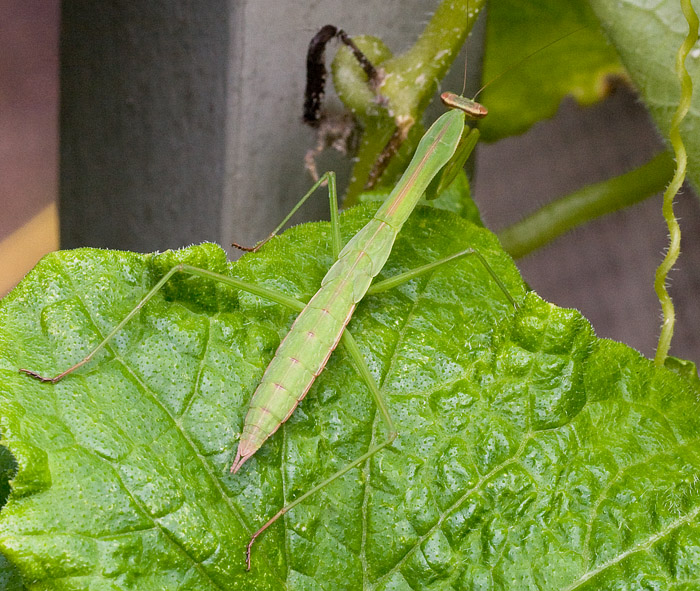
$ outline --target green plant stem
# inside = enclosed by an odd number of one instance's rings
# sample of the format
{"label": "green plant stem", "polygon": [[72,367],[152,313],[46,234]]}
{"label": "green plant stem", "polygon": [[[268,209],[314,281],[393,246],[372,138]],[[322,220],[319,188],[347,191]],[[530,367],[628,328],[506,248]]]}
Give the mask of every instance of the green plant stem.
{"label": "green plant stem", "polygon": [[663,190],[673,173],[674,166],[670,155],[665,152],[656,156],[646,164],[637,169],[606,181],[588,186],[545,206],[498,234],[505,250],[515,258],[521,257],[542,246],[576,227],[594,219],[637,203]]}
{"label": "green plant stem", "polygon": [[672,180],[664,194],[662,211],[669,230],[669,247],[663,260],[656,272],[654,287],[662,307],[663,321],[654,362],[657,366],[662,366],[667,358],[675,324],[675,313],[672,300],[666,288],[666,278],[676,261],[680,253],[681,232],[673,211],[673,201],[685,178],[687,167],[687,156],[680,132],[680,124],[689,110],[692,94],[692,82],[685,66],[685,60],[698,38],[698,18],[689,0],[681,0],[681,7],[689,27],[688,34],[676,55],[675,67],[681,89],[679,103],[670,126],[669,137],[676,159],[676,169]]}
{"label": "green plant stem", "polygon": [[392,154],[387,169],[382,176],[380,184],[391,184],[400,176],[424,131],[420,123],[426,108],[435,95],[439,82],[446,74],[464,43],[486,0],[442,0],[413,46],[401,55],[391,57],[388,49],[377,40],[369,37],[353,38],[360,48],[383,74],[383,80],[378,90],[385,108],[378,109],[376,96],[366,88],[366,76],[350,52],[343,48],[339,49],[332,66],[334,87],[345,105],[359,121],[364,130],[350,182],[343,204],[346,208],[357,203],[359,194],[363,192],[370,172],[400,123],[407,136],[398,154]]}

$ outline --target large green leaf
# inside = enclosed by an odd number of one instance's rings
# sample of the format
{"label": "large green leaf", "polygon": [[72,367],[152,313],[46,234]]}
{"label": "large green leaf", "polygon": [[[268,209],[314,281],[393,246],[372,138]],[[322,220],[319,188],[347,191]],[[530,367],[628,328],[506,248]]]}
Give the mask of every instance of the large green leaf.
{"label": "large green leaf", "polygon": [[[688,26],[681,11],[679,0],[626,0],[622,2],[611,2],[607,0],[590,0],[590,4],[604,25],[607,34],[620,56],[663,136],[668,138],[670,123],[679,101],[680,87],[675,70],[676,54],[688,31]],[[686,66],[694,82],[695,90],[690,110],[682,124],[682,135],[687,148],[689,177],[696,189],[700,188],[700,100],[697,90],[700,83],[700,63],[696,46],[686,61]],[[694,0],[693,5],[696,11],[700,10],[700,3]]]}
{"label": "large green leaf", "polygon": [[[45,258],[0,307],[0,414],[3,437],[19,464],[11,496],[0,516],[0,549],[19,568],[29,589],[486,590],[700,589],[697,568],[700,558],[700,405],[693,385],[669,370],[657,369],[626,346],[596,339],[579,313],[557,308],[526,292],[514,266],[489,233],[449,213],[421,209],[408,222],[385,269],[386,276],[471,245],[480,250],[521,304],[516,312],[476,259],[466,260],[361,303],[350,326],[387,399],[401,433],[392,446],[290,512],[262,536],[254,550],[252,572],[244,571],[244,549],[249,535],[287,501],[353,459],[386,434],[370,396],[340,349],[289,422],[235,476],[228,473],[249,397],[294,315],[276,304],[196,279],[179,280],[151,301],[100,356],[58,384],[43,384],[17,371],[20,366],[51,374],[80,359],[135,303],[175,260],[184,260],[264,284],[303,300],[311,296],[330,261],[327,224],[301,225],[231,266],[218,246],[206,245],[157,256],[90,250],[57,253]],[[345,238],[367,220],[369,205],[343,215]]]}

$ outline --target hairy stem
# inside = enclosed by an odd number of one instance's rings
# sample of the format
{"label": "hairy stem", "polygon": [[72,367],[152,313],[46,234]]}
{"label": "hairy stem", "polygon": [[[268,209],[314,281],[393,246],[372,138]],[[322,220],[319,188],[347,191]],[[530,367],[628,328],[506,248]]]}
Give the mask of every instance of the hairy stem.
{"label": "hairy stem", "polygon": [[665,257],[656,272],[654,287],[662,307],[663,321],[654,361],[657,366],[663,366],[669,351],[675,323],[675,313],[672,301],[666,287],[666,278],[679,256],[681,232],[673,211],[673,201],[685,178],[687,167],[687,156],[680,132],[680,124],[689,110],[692,94],[692,82],[685,66],[685,60],[698,38],[698,18],[689,0],[681,0],[681,6],[689,27],[688,34],[677,53],[675,65],[681,88],[680,100],[670,126],[669,139],[675,154],[676,162],[676,169],[672,180],[664,194],[662,213],[668,225],[670,242]]}
{"label": "hairy stem", "polygon": [[515,258],[521,257],[550,242],[559,236],[591,220],[635,204],[661,191],[668,182],[673,173],[673,163],[669,154],[664,152],[636,170],[597,184],[590,185],[543,207],[498,234],[505,250]]}

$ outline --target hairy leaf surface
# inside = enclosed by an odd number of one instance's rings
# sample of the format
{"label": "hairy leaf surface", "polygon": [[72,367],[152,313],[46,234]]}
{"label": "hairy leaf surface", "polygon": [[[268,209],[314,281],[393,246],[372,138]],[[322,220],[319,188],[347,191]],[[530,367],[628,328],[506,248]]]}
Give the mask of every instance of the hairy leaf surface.
{"label": "hairy leaf surface", "polygon": [[[87,249],[48,256],[0,306],[0,430],[19,467],[9,500],[0,514],[0,550],[17,566],[28,589],[475,590],[527,590],[700,589],[700,411],[694,385],[668,370],[659,370],[624,345],[596,339],[579,313],[554,307],[526,290],[513,264],[490,233],[448,213],[422,209],[411,216],[384,271],[383,278],[468,247],[478,248],[521,305],[516,311],[473,256],[385,293],[365,298],[349,325],[388,401],[400,433],[392,446],[299,506],[269,529],[254,547],[252,572],[245,573],[244,552],[249,535],[282,506],[383,439],[386,432],[369,394],[342,350],[338,350],[296,413],[235,476],[228,474],[249,399],[294,314],[270,301],[198,279],[180,277],[153,299],[95,360],[57,384],[42,384],[18,371],[21,366],[52,375],[82,358],[177,260],[258,282],[304,301],[311,296],[331,261],[328,224],[300,225],[237,263],[227,264],[223,251],[211,244],[155,256]],[[345,240],[359,228],[374,208],[365,205],[342,215]]]}

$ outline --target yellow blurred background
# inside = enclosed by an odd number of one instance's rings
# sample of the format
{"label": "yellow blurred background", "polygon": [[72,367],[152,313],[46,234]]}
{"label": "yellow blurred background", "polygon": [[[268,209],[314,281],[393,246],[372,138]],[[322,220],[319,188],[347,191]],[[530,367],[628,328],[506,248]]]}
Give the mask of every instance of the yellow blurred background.
{"label": "yellow blurred background", "polygon": [[58,248],[59,237],[56,199],[58,190],[58,70],[59,0],[4,0],[0,5],[0,207],[0,296],[5,295],[36,263],[44,254]]}

